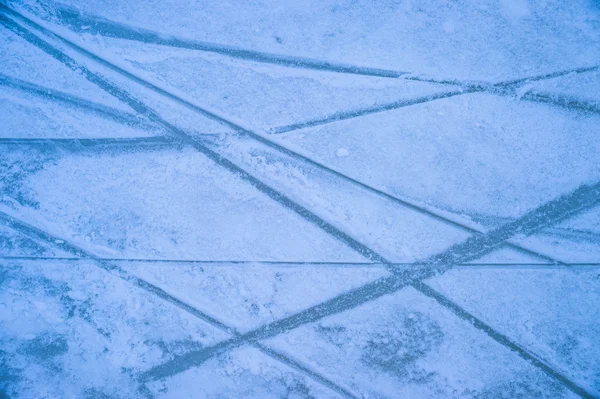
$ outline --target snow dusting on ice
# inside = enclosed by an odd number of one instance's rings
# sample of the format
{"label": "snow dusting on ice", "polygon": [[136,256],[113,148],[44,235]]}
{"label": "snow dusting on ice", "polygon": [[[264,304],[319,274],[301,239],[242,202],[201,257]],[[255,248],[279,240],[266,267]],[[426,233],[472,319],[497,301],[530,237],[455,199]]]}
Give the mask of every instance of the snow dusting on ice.
{"label": "snow dusting on ice", "polygon": [[225,398],[319,399],[450,398],[600,398],[600,31],[600,3],[587,0],[416,1],[316,0],[290,1],[74,0],[0,0],[0,399]]}

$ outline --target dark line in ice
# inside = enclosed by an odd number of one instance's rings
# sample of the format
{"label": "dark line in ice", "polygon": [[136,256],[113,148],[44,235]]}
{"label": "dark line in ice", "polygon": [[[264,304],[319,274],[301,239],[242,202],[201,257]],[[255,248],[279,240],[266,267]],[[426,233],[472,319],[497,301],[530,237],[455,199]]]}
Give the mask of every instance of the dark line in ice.
{"label": "dark line in ice", "polygon": [[[340,63],[326,61],[304,57],[291,56],[255,51],[232,46],[180,38],[167,34],[112,21],[96,16],[80,13],[72,8],[62,7],[57,9],[57,15],[62,22],[66,22],[71,30],[82,33],[98,34],[103,36],[142,42],[146,44],[155,44],[179,48],[203,51],[216,53],[239,59],[249,60],[255,62],[273,64],[293,68],[305,69],[388,78],[397,78],[405,73],[386,69],[363,67]],[[85,29],[80,28],[85,25]]]}
{"label": "dark line in ice", "polygon": [[268,132],[272,134],[280,134],[307,128],[358,117],[362,116],[401,108],[418,104],[421,104],[440,99],[447,98],[474,92],[473,90],[459,90],[447,92],[439,93],[411,99],[400,100],[389,103],[364,108],[356,110],[339,112],[324,118],[315,119],[303,122],[274,128]]}
{"label": "dark line in ice", "polygon": [[[0,23],[29,42],[72,69],[78,71],[88,80],[123,102],[145,117],[163,127],[165,131],[185,144],[191,146],[211,160],[245,181],[281,205],[305,219],[363,256],[371,260],[384,263],[389,263],[384,257],[361,243],[357,240],[315,214],[290,198],[260,180],[228,159],[207,147],[198,140],[160,117],[155,111],[134,97],[126,91],[98,75],[35,35],[6,17],[0,15]],[[110,65],[111,69],[118,68],[99,57],[61,38],[10,9],[5,8],[11,15],[15,15],[37,29],[72,45],[93,59],[104,65]],[[131,75],[137,81],[144,81]],[[233,126],[238,126],[228,122]]]}
{"label": "dark line in ice", "polygon": [[580,111],[600,114],[600,106],[598,102],[589,102],[570,97],[563,95],[557,95],[549,93],[533,92],[526,92],[520,99],[540,103],[544,103],[574,111]]}
{"label": "dark line in ice", "polygon": [[[392,274],[346,292],[322,303],[254,330],[211,347],[177,356],[170,360],[147,371],[143,376],[143,380],[161,379],[181,372],[191,367],[197,366],[216,355],[247,343],[267,339],[286,332],[305,324],[314,322],[326,317],[352,309],[385,295],[393,293],[406,286],[411,285],[419,289],[415,284],[426,278],[431,277],[448,269],[451,263],[463,263],[492,251],[502,245],[506,239],[517,234],[529,235],[540,229],[556,223],[578,212],[593,206],[600,201],[600,182],[590,186],[585,185],[570,193],[553,200],[531,211],[515,221],[490,232],[481,237],[475,237],[452,247],[420,263],[422,267],[407,271],[390,269]],[[489,335],[493,338],[502,335],[497,332],[497,336]]]}
{"label": "dark line in ice", "polygon": [[[178,299],[157,286],[145,280],[130,273],[116,265],[94,255],[65,240],[52,235],[5,213],[0,211],[0,222],[9,227],[31,238],[45,242],[77,256],[79,261],[84,260],[93,261],[97,267],[133,285],[138,287],[155,296],[173,305],[199,319],[225,332],[239,337],[238,332],[233,328],[192,306]],[[297,370],[305,372],[310,377],[341,394],[350,398],[358,397],[326,378],[317,374],[289,357],[257,343],[254,346],[267,355]]]}
{"label": "dark line in ice", "polygon": [[519,85],[524,83],[550,79],[571,74],[577,74],[595,71],[600,69],[600,64],[595,66],[574,68],[566,70],[559,71],[527,77],[506,81],[495,84],[495,86],[500,87],[506,87]]}
{"label": "dark line in ice", "polygon": [[[227,266],[265,266],[299,268],[303,266],[312,267],[351,268],[368,267],[387,268],[394,267],[405,268],[417,266],[420,263],[410,262],[406,262],[402,263],[396,262],[390,264],[369,262],[319,262],[291,261],[263,261],[241,260],[203,260],[169,259],[125,258],[107,258],[101,257],[103,261],[116,263],[169,264],[196,265],[200,267],[204,265]],[[487,263],[470,262],[468,263],[452,264],[452,268],[500,268],[507,267],[516,269],[525,268],[554,269],[566,269],[572,267],[600,267],[600,260],[596,262],[542,263],[491,262]],[[20,256],[0,255],[0,261],[69,262],[80,262],[83,258],[71,257],[31,256]]]}
{"label": "dark line in ice", "polygon": [[154,130],[158,127],[149,123],[136,115],[128,113],[112,107],[97,103],[66,93],[14,78],[0,73],[0,85],[35,95],[39,97],[71,106],[76,107],[99,116],[127,126],[137,127],[141,129],[150,129]]}
{"label": "dark line in ice", "polygon": [[61,146],[72,149],[79,149],[95,147],[132,147],[137,148],[145,146],[165,146],[180,145],[177,141],[165,136],[154,136],[152,137],[118,138],[0,138],[0,145],[23,145],[34,146],[39,145],[43,146],[48,145],[54,145]]}
{"label": "dark line in ice", "polygon": [[457,316],[483,332],[493,339],[548,375],[561,383],[570,390],[581,397],[593,399],[594,396],[559,372],[555,370],[535,355],[525,349],[505,335],[497,331],[462,308],[457,304],[433,289],[424,282],[414,282],[413,286],[421,293],[433,299],[443,306],[450,310]]}

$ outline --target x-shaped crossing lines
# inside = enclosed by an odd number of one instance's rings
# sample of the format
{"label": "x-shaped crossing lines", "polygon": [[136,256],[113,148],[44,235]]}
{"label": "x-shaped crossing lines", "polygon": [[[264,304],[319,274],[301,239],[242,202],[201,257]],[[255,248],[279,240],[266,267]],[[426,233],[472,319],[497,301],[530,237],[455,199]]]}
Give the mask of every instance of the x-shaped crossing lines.
{"label": "x-shaped crossing lines", "polygon": [[[448,268],[453,264],[475,259],[497,248],[516,234],[530,234],[596,204],[599,197],[600,185],[582,186],[573,193],[555,200],[500,228],[472,238],[424,262],[410,272],[390,268],[390,276],[341,295],[322,304],[281,320],[245,334],[239,335],[214,347],[182,356],[147,373],[146,377],[169,375],[230,348],[246,343],[255,344],[262,339],[332,314],[338,313],[397,290],[407,285],[411,285],[453,311],[458,316],[471,322],[490,336],[528,360],[581,396],[590,396],[584,390],[558,373],[510,340],[427,286],[422,280]],[[7,26],[67,65],[82,70],[88,79],[121,100],[126,102],[141,114],[170,131],[178,139],[189,144],[231,171],[240,173],[257,188],[281,204],[294,211],[369,259],[388,264],[388,260],[334,226],[326,222],[305,208],[301,207],[280,193],[272,189],[240,168],[200,145],[195,140],[164,120],[150,108],[123,90],[95,74],[21,27],[9,21]],[[115,272],[122,278],[150,291],[155,289],[144,285],[149,283],[128,274],[124,275],[122,270],[74,247],[69,249],[86,258],[93,259],[108,271]],[[252,136],[256,134],[221,117],[195,106],[198,111],[233,127],[239,132]],[[127,73],[129,78],[181,103],[182,99],[133,75]],[[88,56],[106,66],[110,63],[80,48]],[[11,223],[19,229],[27,230],[27,225],[13,219]],[[160,288],[154,293],[160,296]],[[176,304],[183,309],[185,304]]]}

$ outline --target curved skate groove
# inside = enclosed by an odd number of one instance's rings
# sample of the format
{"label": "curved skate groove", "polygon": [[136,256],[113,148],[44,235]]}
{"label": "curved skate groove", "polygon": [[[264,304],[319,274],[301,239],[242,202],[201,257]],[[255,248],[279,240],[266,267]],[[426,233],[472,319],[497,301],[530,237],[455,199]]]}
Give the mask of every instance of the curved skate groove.
{"label": "curved skate groove", "polygon": [[[189,145],[206,156],[214,162],[247,182],[267,196],[340,241],[350,248],[368,259],[382,263],[390,263],[385,257],[371,249],[298,203],[260,180],[228,159],[205,146],[200,140],[189,135],[184,131],[171,124],[162,118],[152,109],[122,89],[87,68],[16,23],[0,14],[0,23],[29,42],[55,58],[73,70],[77,70],[81,73],[91,82],[128,105],[133,109],[153,122],[164,128],[166,132],[184,144]],[[103,64],[108,63],[95,55],[89,53],[91,57]],[[44,28],[39,27],[41,31],[46,32]],[[8,13],[15,14],[11,9]],[[56,36],[49,31],[50,36]],[[31,22],[32,25],[37,26],[35,23]]]}
{"label": "curved skate groove", "polygon": [[[346,292],[324,302],[293,315],[265,325],[254,330],[211,347],[177,356],[143,374],[143,381],[162,379],[184,371],[189,368],[198,366],[210,358],[244,344],[273,337],[308,323],[355,308],[365,303],[395,292],[404,287],[410,285],[421,291],[422,280],[443,272],[452,266],[452,263],[462,263],[490,252],[502,245],[506,239],[518,234],[529,235],[543,228],[561,221],[579,212],[592,208],[600,202],[600,181],[592,185],[584,185],[572,192],[551,201],[526,214],[517,220],[479,237],[474,237],[454,246],[420,263],[423,267],[415,270],[408,274],[404,271],[390,270],[392,274]],[[524,357],[523,353],[512,349],[518,345],[498,332],[457,305],[438,292],[428,287],[427,295],[432,291],[438,297],[446,300],[437,302],[451,310],[460,318],[470,323],[476,320],[482,331],[502,345],[507,347],[525,360],[536,359],[534,365],[575,393],[585,398],[591,395],[564,376],[531,354]]]}
{"label": "curved skate groove", "polygon": [[[131,284],[140,288],[203,321],[235,337],[239,336],[238,332],[233,328],[168,293],[159,287],[147,281],[128,272],[117,265],[99,257],[67,241],[37,228],[5,213],[0,210],[0,222],[9,227],[32,238],[49,244],[76,256],[78,258],[63,258],[71,261],[78,260],[85,260],[92,261],[99,268]],[[359,397],[344,388],[304,366],[290,357],[258,343],[252,343],[252,345],[267,355],[295,369],[305,373],[316,381],[346,397],[354,399]],[[140,390],[145,391],[143,385]]]}
{"label": "curved skate groove", "polygon": [[[101,17],[81,13],[74,9],[67,7],[62,7],[57,10],[57,15],[60,21],[66,23],[71,30],[82,33],[98,34],[102,36],[142,42],[148,44],[155,44],[186,49],[217,53],[231,57],[257,62],[279,65],[292,68],[306,69],[388,78],[397,78],[406,73],[386,69],[363,67],[302,57],[284,55],[262,52],[213,43],[180,38],[167,34],[108,20]],[[80,27],[86,26],[85,30]]]}

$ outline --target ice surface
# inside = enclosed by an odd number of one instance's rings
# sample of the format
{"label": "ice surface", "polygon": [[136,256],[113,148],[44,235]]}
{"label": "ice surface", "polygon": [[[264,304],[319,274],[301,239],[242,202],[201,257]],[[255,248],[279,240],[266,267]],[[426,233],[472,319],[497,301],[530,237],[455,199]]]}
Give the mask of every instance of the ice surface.
{"label": "ice surface", "polygon": [[555,96],[571,98],[586,101],[600,107],[600,71],[594,71],[585,73],[574,73],[552,79],[537,82],[529,84],[530,91],[534,93],[540,93],[549,94]]}
{"label": "ice surface", "polygon": [[7,194],[1,207],[31,222],[42,222],[56,234],[98,254],[111,257],[226,260],[339,260],[352,261],[361,260],[360,256],[318,230],[315,226],[283,208],[232,174],[219,168],[194,149],[143,152],[133,151],[110,153],[72,153],[61,151],[44,154],[43,150],[17,151],[13,145],[10,153],[15,157],[0,171],[1,175],[15,174],[2,188]]}
{"label": "ice surface", "polygon": [[0,353],[4,377],[0,388],[10,396],[44,398],[119,397],[135,397],[139,395],[136,375],[176,353],[212,344],[226,338],[226,334],[166,303],[85,262],[79,264],[55,262],[42,264],[24,262],[2,261],[0,300]]}
{"label": "ice surface", "polygon": [[292,353],[326,375],[336,376],[352,389],[367,397],[449,397],[453,396],[494,397],[499,395],[555,398],[569,395],[545,376],[530,365],[439,306],[436,302],[422,296],[413,289],[406,289],[392,296],[382,298],[358,308],[300,328],[267,341],[273,347]]}
{"label": "ice surface", "polygon": [[600,355],[600,349],[597,344],[597,338],[600,333],[600,322],[597,316],[597,304],[600,299],[600,267],[583,267],[540,270],[490,269],[459,269],[451,271],[433,281],[432,285],[476,315],[538,354],[548,363],[583,386],[594,395],[600,395],[600,368],[597,360]]}
{"label": "ice surface", "polygon": [[[483,2],[475,0],[464,0],[442,5],[437,1],[374,2],[334,1],[313,0],[281,3],[268,0],[253,2],[222,1],[213,3],[148,0],[124,3],[112,0],[76,1],[70,0],[57,2],[47,0],[42,2],[22,1],[50,14],[57,14],[57,5],[65,4],[78,10],[122,23],[187,39],[193,39],[263,52],[300,56],[338,62],[465,79],[496,81],[586,66],[596,62],[600,44],[598,33],[598,3],[582,0],[563,2],[555,0],[536,4],[523,0],[508,0],[497,2]],[[62,15],[61,23],[79,30],[93,29],[92,22],[69,18],[73,13]]]}
{"label": "ice surface", "polygon": [[[600,179],[600,142],[597,135],[600,117],[557,110],[547,106],[486,94],[469,94],[391,111],[284,134],[285,142],[301,148],[312,157],[366,183],[446,209],[475,216],[516,217],[548,200],[571,190],[585,182],[593,182]],[[343,158],[336,157],[336,151],[342,145],[349,149],[351,156]]]}
{"label": "ice surface", "polygon": [[330,117],[337,113],[355,111],[419,97],[424,97],[451,91],[456,91],[456,87],[404,80],[283,68],[279,66],[238,60],[233,60],[229,57],[198,51],[146,44],[119,39],[95,36],[84,36],[82,40],[87,46],[97,49],[111,59],[120,60],[145,78],[179,90],[204,106],[224,112],[256,129],[269,130],[304,122],[307,118],[318,119]]}
{"label": "ice surface", "polygon": [[21,398],[440,398],[563,398],[600,396],[598,299],[600,294],[600,127],[598,71],[600,8],[592,1],[433,1],[370,2],[366,1],[238,2],[18,0],[0,6],[0,397]]}

